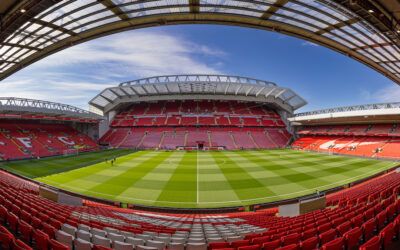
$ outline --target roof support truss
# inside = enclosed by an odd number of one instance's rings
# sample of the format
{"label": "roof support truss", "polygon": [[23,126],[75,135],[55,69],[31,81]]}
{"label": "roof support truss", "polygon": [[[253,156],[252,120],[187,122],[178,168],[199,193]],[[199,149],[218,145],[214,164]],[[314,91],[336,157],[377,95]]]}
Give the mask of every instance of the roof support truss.
{"label": "roof support truss", "polygon": [[136,95],[140,96],[140,95],[131,85],[130,88]]}
{"label": "roof support truss", "polygon": [[99,95],[106,100],[111,103],[114,103],[113,100],[110,99],[102,94]]}
{"label": "roof support truss", "polygon": [[130,97],[133,96],[127,92],[123,87],[118,88],[127,96]]}
{"label": "roof support truss", "polygon": [[[176,100],[238,100],[246,102],[273,103],[281,107],[288,112],[293,112],[293,107],[291,103],[285,102],[285,99],[280,96],[287,91],[289,92],[284,96],[295,96],[299,98],[295,102],[301,106],[306,105],[306,101],[300,97],[293,91],[287,88],[279,87],[274,83],[260,80],[236,76],[216,75],[179,75],[177,76],[161,76],[136,80],[122,83],[119,86],[120,91],[115,87],[106,89],[91,100],[89,104],[94,104],[102,106],[100,110],[106,113],[119,105],[119,103],[139,102],[143,101]],[[126,97],[126,95],[122,95],[121,92],[126,94],[126,88],[130,88],[137,95],[132,95],[128,98],[117,98],[116,96]],[[265,89],[269,90],[265,96],[260,93],[264,93]],[[277,98],[266,98],[271,95]],[[110,95],[111,90],[115,95]]]}
{"label": "roof support truss", "polygon": [[352,24],[359,22],[359,20],[358,20],[354,18],[344,21],[338,23],[327,27],[316,32],[315,33],[315,34],[320,35],[330,32],[336,29],[339,29]]}
{"label": "roof support truss", "polygon": [[7,46],[21,48],[31,50],[40,51],[41,49],[36,47],[23,45],[22,44],[18,44],[5,42],[1,44],[4,46]]}
{"label": "roof support truss", "polygon": [[31,21],[30,22],[34,23],[47,27],[51,28],[55,30],[62,31],[60,32],[68,34],[72,36],[74,36],[78,35],[74,32],[59,26],[52,24],[54,23],[47,22],[43,20],[33,18],[29,20]]}
{"label": "roof support truss", "polygon": [[289,0],[278,0],[269,8],[268,8],[266,12],[262,15],[262,19],[268,19],[273,16],[276,12],[286,4]]}
{"label": "roof support truss", "polygon": [[101,4],[102,4],[108,9],[111,11],[122,20],[129,20],[129,16],[120,8],[116,5],[114,3],[112,0],[100,0]]}
{"label": "roof support truss", "polygon": [[189,6],[190,6],[189,8],[191,13],[199,13],[200,7],[200,0],[188,0],[189,2]]}
{"label": "roof support truss", "polygon": [[[57,0],[23,0],[20,6],[26,8],[26,13],[19,12],[15,19],[11,19],[11,15],[5,15],[0,32],[0,41],[15,44],[10,50],[3,50],[0,55],[3,60],[12,61],[16,56],[20,60],[15,64],[4,64],[0,66],[0,81],[26,66],[56,52],[80,43],[103,36],[123,31],[161,25],[186,24],[221,24],[248,27],[274,31],[304,39],[313,43],[327,47],[350,57],[365,64],[400,84],[400,64],[386,64],[382,62],[391,61],[400,53],[400,34],[396,32],[398,28],[390,30],[397,21],[390,22],[380,8],[374,7],[372,1],[365,1],[357,0],[355,5],[349,4],[350,0],[320,0],[316,1],[282,0],[267,1],[263,0],[246,0],[230,1],[224,0],[202,1],[198,0],[168,1],[143,0],[131,1],[101,0],[91,1]],[[9,42],[15,38],[22,38],[17,42]],[[374,10],[372,14],[367,11],[370,7]],[[54,4],[58,5],[47,12]]]}

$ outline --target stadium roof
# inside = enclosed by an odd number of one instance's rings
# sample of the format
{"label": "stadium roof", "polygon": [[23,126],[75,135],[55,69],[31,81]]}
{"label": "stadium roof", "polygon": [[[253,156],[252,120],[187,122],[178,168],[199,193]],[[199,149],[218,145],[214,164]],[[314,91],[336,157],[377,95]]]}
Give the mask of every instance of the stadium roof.
{"label": "stadium roof", "polygon": [[312,125],[335,124],[347,124],[354,123],[352,124],[365,123],[396,123],[400,122],[400,101],[395,103],[388,103],[372,104],[352,106],[334,108],[298,113],[288,119],[295,125]]}
{"label": "stadium roof", "polygon": [[235,25],[263,29],[282,33],[301,38],[330,48],[365,64],[400,84],[400,28],[399,24],[400,12],[400,3],[396,0],[201,0],[59,0],[2,0],[0,6],[1,29],[0,34],[0,80],[30,64],[52,53],[95,38],[122,31],[153,26],[192,23]]}
{"label": "stadium roof", "polygon": [[72,106],[64,104],[46,101],[37,100],[33,99],[17,98],[13,97],[0,97],[0,114],[7,114],[14,115],[18,114],[29,115],[37,115],[57,117],[78,119],[89,120],[99,120],[103,119],[103,117],[85,110]]}
{"label": "stadium roof", "polygon": [[122,83],[115,87],[107,88],[91,100],[89,103],[91,111],[101,113],[106,113],[112,110],[122,103],[127,103],[145,101],[172,100],[177,100],[194,99],[252,101],[272,104],[291,113],[295,110],[303,106],[307,103],[304,99],[299,96],[291,89],[277,86],[275,83],[246,77],[222,75],[171,75],[146,78]]}

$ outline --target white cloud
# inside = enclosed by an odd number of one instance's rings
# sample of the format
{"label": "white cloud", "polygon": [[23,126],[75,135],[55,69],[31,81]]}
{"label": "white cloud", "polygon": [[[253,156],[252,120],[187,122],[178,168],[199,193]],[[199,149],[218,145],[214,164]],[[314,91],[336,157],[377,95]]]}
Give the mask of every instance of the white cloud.
{"label": "white cloud", "polygon": [[396,84],[392,84],[392,85],[387,86],[377,91],[374,95],[378,101],[383,102],[400,102],[400,86]]}
{"label": "white cloud", "polygon": [[360,90],[359,93],[364,103],[370,103],[368,104],[377,103],[396,102],[400,102],[400,87],[396,84],[391,84],[383,87],[379,89],[374,91],[363,89]]}
{"label": "white cloud", "polygon": [[304,43],[303,41],[301,45],[304,46],[310,46],[319,47],[319,45],[308,41],[304,41]]}
{"label": "white cloud", "polygon": [[219,69],[223,67],[221,60],[226,56],[225,52],[202,44],[198,44],[181,37],[161,32],[147,31],[132,31],[114,35],[84,43],[57,53],[46,58],[32,65],[1,82],[2,90],[2,96],[10,96],[39,99],[60,102],[86,108],[88,101],[106,87],[115,86],[120,82],[143,77],[171,74],[217,74],[221,73]]}
{"label": "white cloud", "polygon": [[110,74],[125,75],[126,72],[133,73],[139,76],[148,76],[156,74],[200,73],[219,73],[219,71],[198,60],[194,59],[197,56],[205,56],[220,57],[226,55],[223,51],[198,44],[168,34],[145,31],[136,31],[132,32],[122,33],[76,46],[60,53],[53,55],[46,59],[39,62],[31,67],[39,69],[46,68],[46,69],[64,66],[72,66],[77,63],[82,64],[89,64]]}
{"label": "white cloud", "polygon": [[361,89],[359,93],[360,93],[361,98],[367,101],[370,101],[372,98],[371,93],[370,91],[365,89]]}

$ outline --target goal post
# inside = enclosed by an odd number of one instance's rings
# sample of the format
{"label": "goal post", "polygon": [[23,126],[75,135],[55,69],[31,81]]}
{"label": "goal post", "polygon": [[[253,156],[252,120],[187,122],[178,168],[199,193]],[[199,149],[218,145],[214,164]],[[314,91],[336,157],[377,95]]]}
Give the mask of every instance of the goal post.
{"label": "goal post", "polygon": [[79,150],[77,149],[66,149],[68,150],[63,150],[63,156],[79,155],[77,154],[79,154]]}

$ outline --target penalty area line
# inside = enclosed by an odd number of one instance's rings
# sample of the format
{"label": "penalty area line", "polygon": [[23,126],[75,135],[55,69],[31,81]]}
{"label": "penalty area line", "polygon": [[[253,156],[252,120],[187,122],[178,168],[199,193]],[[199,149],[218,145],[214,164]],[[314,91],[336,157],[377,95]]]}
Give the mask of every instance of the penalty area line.
{"label": "penalty area line", "polygon": [[239,206],[243,202],[257,201],[265,199],[269,199],[273,198],[293,196],[295,194],[307,193],[313,190],[331,186],[337,186],[335,185],[344,181],[346,182],[340,185],[345,185],[347,181],[356,179],[362,176],[368,176],[374,172],[379,173],[387,167],[384,167],[377,169],[379,171],[374,170],[340,181],[316,187],[295,192],[277,195],[261,197],[258,198],[228,201],[201,202],[186,202],[172,201],[150,200],[137,198],[125,196],[120,196],[103,193],[89,190],[77,187],[73,187],[43,178],[36,178],[37,181],[44,180],[43,184],[53,183],[55,186],[64,187],[71,191],[78,192],[73,190],[80,190],[84,193],[96,194],[98,195],[110,197],[113,199],[123,199],[131,201],[139,201],[153,203],[178,204],[196,204],[201,205],[208,204],[233,204],[237,203]]}
{"label": "penalty area line", "polygon": [[199,152],[196,152],[197,158],[196,156],[197,160],[196,164],[197,176],[197,186],[196,197],[197,195],[196,202],[198,205],[199,201]]}

